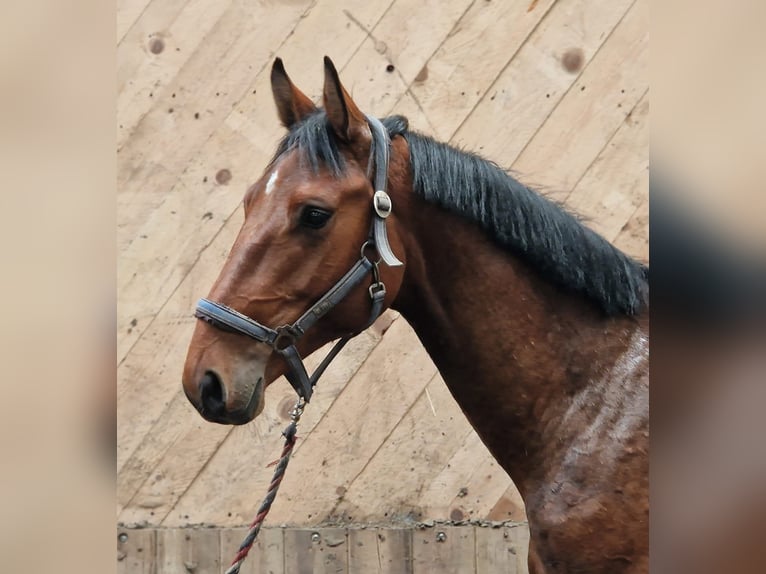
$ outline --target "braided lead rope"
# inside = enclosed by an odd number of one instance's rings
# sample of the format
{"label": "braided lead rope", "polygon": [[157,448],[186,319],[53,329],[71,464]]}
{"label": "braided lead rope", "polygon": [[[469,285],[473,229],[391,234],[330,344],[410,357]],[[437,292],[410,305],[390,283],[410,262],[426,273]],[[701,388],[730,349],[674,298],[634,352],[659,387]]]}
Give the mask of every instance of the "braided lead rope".
{"label": "braided lead rope", "polygon": [[247,534],[240,546],[238,551],[230,567],[226,570],[224,574],[239,574],[241,564],[244,562],[257,537],[263,522],[269,511],[275,499],[296,442],[297,425],[305,407],[305,401],[300,397],[291,413],[291,422],[282,433],[285,438],[285,442],[281,456],[275,470],[265,498],[260,506]]}

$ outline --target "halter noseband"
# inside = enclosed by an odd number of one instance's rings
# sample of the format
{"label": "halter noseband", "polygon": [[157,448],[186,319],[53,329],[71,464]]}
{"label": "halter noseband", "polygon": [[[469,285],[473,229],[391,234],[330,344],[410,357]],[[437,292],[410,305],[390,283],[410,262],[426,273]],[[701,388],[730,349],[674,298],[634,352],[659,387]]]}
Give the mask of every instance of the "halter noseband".
{"label": "halter noseband", "polygon": [[[373,206],[373,216],[369,237],[363,244],[360,251],[360,258],[342,278],[299,318],[294,323],[272,329],[222,304],[202,298],[198,302],[194,316],[219,329],[244,335],[270,346],[286,360],[288,367],[286,377],[301,398],[308,402],[312,396],[314,386],[327,367],[349,340],[370,326],[382,312],[386,291],[385,286],[380,280],[377,261],[370,260],[364,252],[369,248],[374,248],[383,262],[390,266],[399,266],[403,263],[396,258],[388,242],[385,221],[392,211],[391,197],[387,194],[387,181],[390,141],[386,130],[378,119],[367,116],[373,138],[371,158],[375,164]],[[333,347],[310,377],[295,344],[317,321],[344,299],[369,273],[372,277],[372,283],[369,288],[371,311],[368,321],[358,330],[341,338]]]}

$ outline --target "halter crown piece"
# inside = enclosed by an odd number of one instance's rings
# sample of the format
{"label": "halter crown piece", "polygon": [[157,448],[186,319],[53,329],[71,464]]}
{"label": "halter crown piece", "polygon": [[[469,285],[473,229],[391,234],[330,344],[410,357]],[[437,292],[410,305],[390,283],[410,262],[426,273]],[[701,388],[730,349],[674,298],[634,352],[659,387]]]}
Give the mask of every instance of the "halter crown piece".
{"label": "halter crown piece", "polygon": [[[369,327],[378,317],[382,311],[386,292],[385,285],[379,280],[378,261],[371,261],[364,253],[369,249],[375,249],[381,260],[389,266],[401,266],[402,262],[394,255],[387,238],[386,221],[392,210],[392,203],[387,191],[388,170],[390,141],[386,129],[377,118],[366,116],[373,138],[371,158],[374,162],[375,170],[373,181],[375,189],[372,204],[373,215],[369,236],[361,247],[360,258],[343,277],[298,319],[294,323],[273,329],[222,304],[203,298],[198,301],[195,313],[196,317],[222,330],[241,334],[269,345],[284,358],[288,366],[286,378],[304,401],[309,402],[315,385],[327,367],[349,340]],[[340,338],[314,372],[309,376],[295,344],[316,322],[350,294],[350,293],[369,273],[373,279],[369,289],[371,308],[369,319],[359,330]]]}

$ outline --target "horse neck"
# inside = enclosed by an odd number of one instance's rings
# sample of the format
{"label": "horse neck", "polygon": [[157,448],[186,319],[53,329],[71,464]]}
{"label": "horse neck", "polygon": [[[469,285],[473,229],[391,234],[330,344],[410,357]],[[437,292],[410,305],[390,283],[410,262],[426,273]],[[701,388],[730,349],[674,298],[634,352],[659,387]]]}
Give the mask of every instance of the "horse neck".
{"label": "horse neck", "polygon": [[[613,393],[603,381],[625,356],[636,351],[636,336],[644,345],[644,319],[622,317],[608,318],[591,302],[578,295],[568,294],[541,279],[537,272],[490,241],[474,224],[411,196],[404,214],[409,233],[404,239],[407,256],[407,272],[394,306],[410,323],[439,370],[450,391],[490,451],[511,476],[522,493],[538,483],[564,434],[578,432],[576,428],[566,429],[561,424],[576,397],[589,405],[600,404],[599,395]],[[591,420],[600,415],[593,410]],[[583,425],[580,413],[576,418]]]}

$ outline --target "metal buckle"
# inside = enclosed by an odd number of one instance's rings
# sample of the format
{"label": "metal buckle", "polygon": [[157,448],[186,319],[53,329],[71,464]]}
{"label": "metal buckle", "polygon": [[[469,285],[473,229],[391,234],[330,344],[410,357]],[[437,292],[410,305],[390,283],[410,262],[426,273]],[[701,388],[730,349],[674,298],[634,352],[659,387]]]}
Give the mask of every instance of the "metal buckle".
{"label": "metal buckle", "polygon": [[373,199],[373,207],[376,213],[380,218],[385,219],[391,214],[392,208],[392,202],[390,196],[385,191],[379,190],[375,192]]}
{"label": "metal buckle", "polygon": [[377,282],[370,285],[369,290],[370,297],[374,300],[376,295],[379,293],[382,293],[384,298],[386,293],[386,289],[385,285],[381,282]]}

